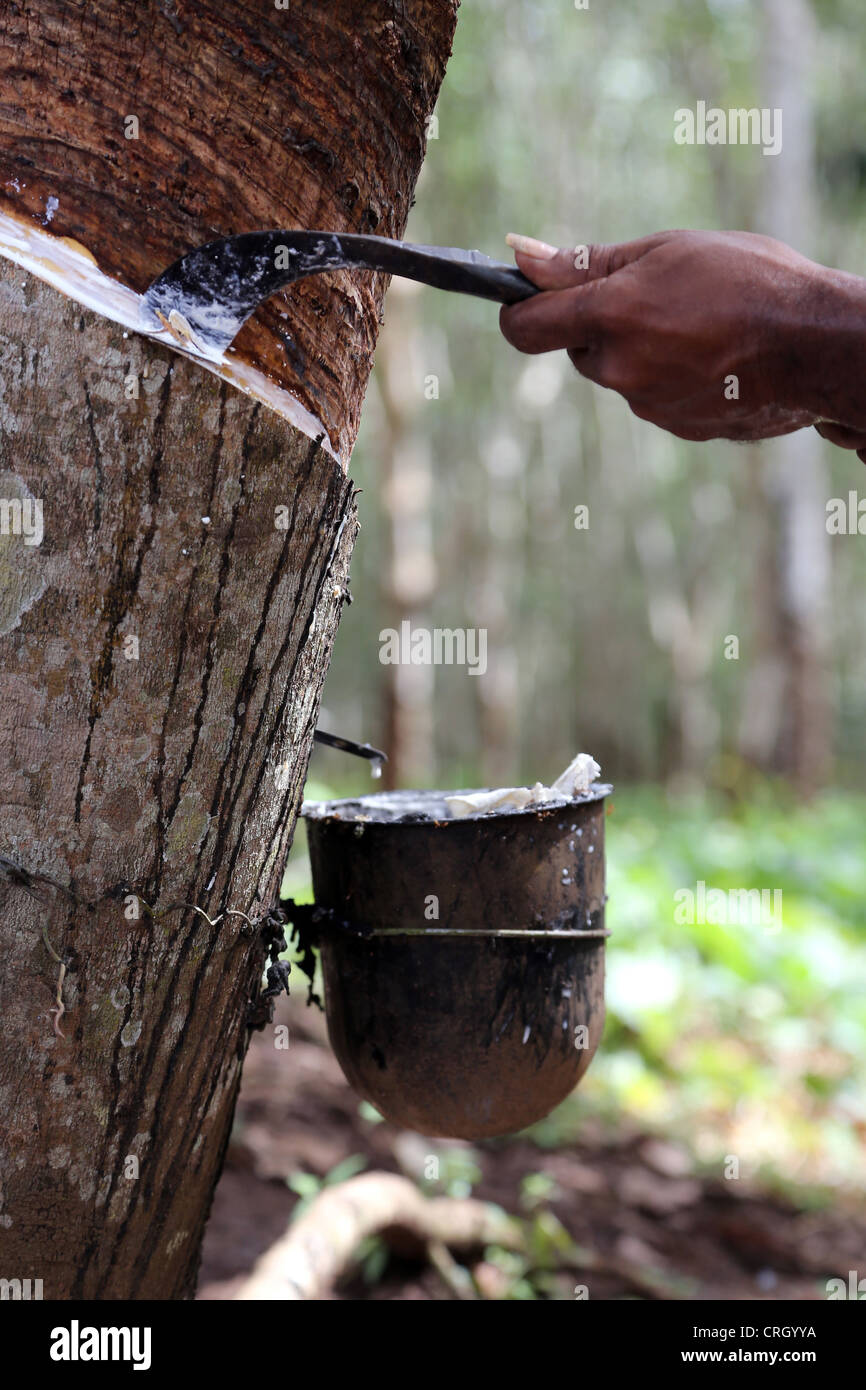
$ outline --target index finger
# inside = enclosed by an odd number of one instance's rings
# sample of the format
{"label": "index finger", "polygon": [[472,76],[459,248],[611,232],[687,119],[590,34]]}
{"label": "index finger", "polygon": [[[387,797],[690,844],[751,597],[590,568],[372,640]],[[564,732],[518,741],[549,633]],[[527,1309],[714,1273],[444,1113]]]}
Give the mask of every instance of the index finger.
{"label": "index finger", "polygon": [[505,241],[513,249],[519,269],[541,290],[560,290],[607,278],[670,239],[673,233],[665,231],[627,242],[611,244],[579,244],[569,248],[557,248],[524,236],[509,233]]}

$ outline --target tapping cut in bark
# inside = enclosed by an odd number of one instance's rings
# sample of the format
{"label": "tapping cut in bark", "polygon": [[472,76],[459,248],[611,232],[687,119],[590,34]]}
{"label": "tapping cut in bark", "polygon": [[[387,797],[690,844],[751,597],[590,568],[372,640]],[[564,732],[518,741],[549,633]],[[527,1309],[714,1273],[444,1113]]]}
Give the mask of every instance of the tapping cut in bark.
{"label": "tapping cut in bark", "polygon": [[[124,340],[133,332],[140,332],[142,296],[105,274],[85,247],[68,238],[54,238],[22,217],[0,210],[0,255],[47,282],[92,311],[120,325],[125,329]],[[266,405],[311,439],[318,438],[325,449],[339,460],[320,420],[285,385],[236,354],[227,359],[209,361],[193,354],[208,369],[237,389]],[[182,344],[175,340],[170,345],[182,352]]]}
{"label": "tapping cut in bark", "polygon": [[[203,0],[180,8],[177,28],[155,0],[130,8],[109,0],[92,0],[83,11],[68,0],[42,0],[38,7],[6,6],[0,37],[6,89],[0,89],[0,208],[87,249],[105,275],[138,294],[180,255],[217,237],[277,226],[320,227],[399,238],[403,231],[425,145],[427,124],[442,77],[456,20],[457,0],[356,3],[340,0],[276,10],[270,0]],[[336,454],[347,457],[356,434],[363,391],[372,361],[383,289],[382,279],[340,273],[281,294],[255,317],[236,344],[236,358],[296,393],[312,416],[321,420]]]}

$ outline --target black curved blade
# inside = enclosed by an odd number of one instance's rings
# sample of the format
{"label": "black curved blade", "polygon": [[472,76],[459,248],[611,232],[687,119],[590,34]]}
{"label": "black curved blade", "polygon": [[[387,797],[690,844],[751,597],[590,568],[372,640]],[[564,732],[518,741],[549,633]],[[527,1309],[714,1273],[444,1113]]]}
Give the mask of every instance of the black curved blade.
{"label": "black curved blade", "polygon": [[384,271],[440,288],[509,304],[537,294],[537,288],[515,268],[473,251],[415,245],[381,237],[316,231],[275,230],[247,233],[211,242],[186,254],[155,279],[141,298],[142,330],[153,335],[169,331],[193,351],[208,357],[220,357],[255,309],[276,291],[297,280],[326,271],[348,268]]}

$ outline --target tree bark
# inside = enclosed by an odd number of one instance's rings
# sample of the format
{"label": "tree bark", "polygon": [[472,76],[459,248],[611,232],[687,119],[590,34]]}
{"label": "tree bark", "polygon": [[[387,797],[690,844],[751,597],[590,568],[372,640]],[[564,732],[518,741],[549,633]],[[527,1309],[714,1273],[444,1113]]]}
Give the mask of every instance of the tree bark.
{"label": "tree bark", "polygon": [[[366,4],[361,21],[349,0],[278,10],[270,2],[110,4],[50,0],[6,9],[0,41],[14,71],[0,89],[0,203],[8,218],[0,248],[20,261],[0,271],[0,498],[13,520],[18,504],[42,502],[42,544],[13,525],[0,538],[0,804],[0,1108],[0,1276],[43,1278],[45,1298],[178,1298],[192,1295],[202,1233],[229,1130],[265,950],[256,924],[274,903],[298,805],[356,527],[352,487],[339,463],[351,450],[381,309],[384,278],[336,275],[295,287],[252,323],[230,367],[217,374],[73,301],[95,299],[62,269],[69,238],[92,256],[99,295],[112,277],[125,304],[174,256],[217,235],[272,225],[318,225],[401,234],[455,20],[454,0]],[[124,144],[123,117],[138,110],[146,138]],[[66,295],[19,268],[21,262],[51,279]]]}

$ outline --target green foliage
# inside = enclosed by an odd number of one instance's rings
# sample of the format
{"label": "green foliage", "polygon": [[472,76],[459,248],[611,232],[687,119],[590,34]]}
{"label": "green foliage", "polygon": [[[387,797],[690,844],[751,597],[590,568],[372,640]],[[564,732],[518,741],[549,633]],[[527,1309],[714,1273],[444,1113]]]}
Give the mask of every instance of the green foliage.
{"label": "green foliage", "polygon": [[534,1211],[552,1201],[558,1194],[558,1185],[552,1177],[542,1171],[526,1174],[522,1180],[520,1194],[521,1206],[528,1211]]}
{"label": "green foliage", "polygon": [[368,1286],[374,1286],[380,1282],[385,1272],[389,1262],[390,1254],[388,1247],[384,1240],[377,1236],[371,1236],[362,1241],[355,1256],[355,1260],[359,1267],[363,1281]]}
{"label": "green foliage", "polygon": [[428,1179],[424,1185],[424,1190],[429,1193],[442,1194],[455,1198],[468,1198],[482,1178],[482,1172],[478,1162],[477,1154],[470,1147],[445,1145],[440,1148],[433,1148],[430,1153],[435,1156],[438,1162],[438,1179]]}
{"label": "green foliage", "polygon": [[309,1206],[317,1195],[325,1189],[346,1181],[355,1176],[366,1168],[368,1160],[364,1155],[354,1154],[342,1160],[322,1178],[301,1170],[290,1173],[286,1179],[287,1186],[301,1198],[292,1213],[292,1219],[296,1220]]}
{"label": "green foliage", "polygon": [[[712,1169],[726,1153],[748,1152],[754,1165],[784,1182],[796,1172],[799,1182],[832,1183],[862,1179],[862,1129],[866,1121],[866,859],[862,851],[866,798],[837,794],[804,806],[766,788],[746,805],[728,805],[708,799],[676,803],[654,789],[617,796],[608,828],[608,917],[607,1026],[598,1055],[574,1097],[532,1132],[542,1144],[567,1142],[592,1113],[617,1126],[633,1123],[679,1133]],[[701,881],[709,888],[782,890],[781,924],[676,922],[676,893]]]}
{"label": "green foliage", "polygon": [[360,1102],[358,1109],[359,1117],[367,1123],[371,1125],[377,1125],[384,1122],[384,1118],[372,1104],[365,1100]]}

